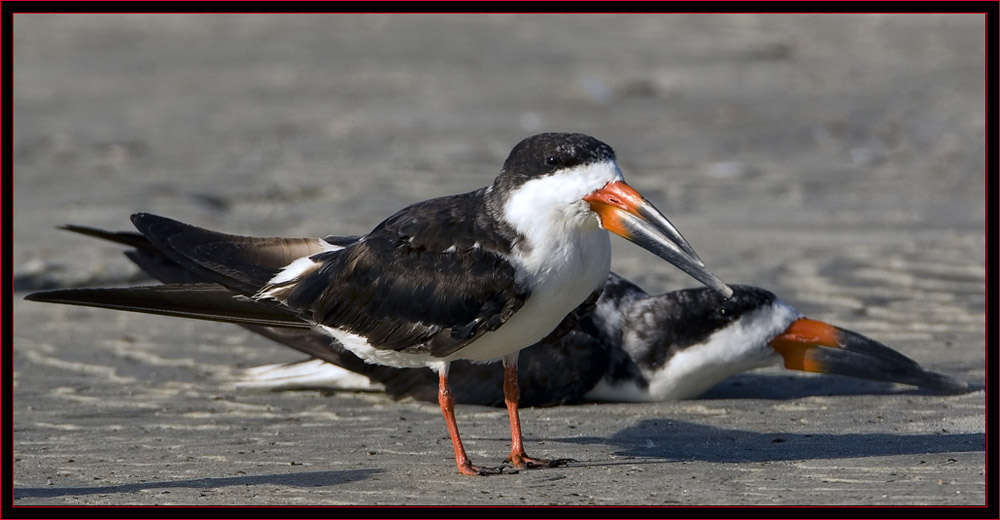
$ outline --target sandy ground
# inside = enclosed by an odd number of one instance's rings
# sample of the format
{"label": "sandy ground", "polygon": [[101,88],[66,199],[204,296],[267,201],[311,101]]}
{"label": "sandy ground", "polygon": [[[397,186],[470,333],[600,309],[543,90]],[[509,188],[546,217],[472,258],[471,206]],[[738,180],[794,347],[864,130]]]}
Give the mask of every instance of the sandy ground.
{"label": "sandy ground", "polygon": [[[13,504],[445,504],[982,504],[986,503],[985,288],[985,19],[981,16],[375,16],[17,16],[13,26],[14,89],[13,354],[8,360],[13,398]],[[671,218],[716,273],[729,282],[765,286],[808,315],[878,338],[931,368],[972,382],[973,392],[945,397],[894,385],[766,370],[733,378],[699,400],[653,404],[596,404],[522,411],[529,453],[580,460],[568,467],[487,478],[458,477],[440,412],[435,405],[393,401],[378,393],[238,392],[232,384],[242,368],[299,357],[233,326],[21,301],[28,289],[137,282],[138,276],[118,248],[54,229],[65,222],[128,230],[130,212],[149,211],[232,233],[267,235],[361,234],[394,210],[421,199],[473,189],[491,182],[511,146],[526,135],[549,130],[589,132],[615,147],[627,179]],[[473,461],[500,462],[510,442],[504,410],[461,405],[457,417]],[[618,239],[613,267],[655,293],[695,284],[674,268]]]}

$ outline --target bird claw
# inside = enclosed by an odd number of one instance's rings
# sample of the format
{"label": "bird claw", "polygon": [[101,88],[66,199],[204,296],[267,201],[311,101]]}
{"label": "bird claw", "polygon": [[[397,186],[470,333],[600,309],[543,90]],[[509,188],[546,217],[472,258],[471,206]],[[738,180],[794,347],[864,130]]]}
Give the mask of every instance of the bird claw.
{"label": "bird claw", "polygon": [[479,476],[483,476],[500,474],[504,473],[505,467],[502,465],[496,468],[477,468]]}
{"label": "bird claw", "polygon": [[547,467],[559,467],[564,466],[570,463],[574,463],[579,462],[575,459],[569,458],[562,458],[560,459],[556,459],[550,460]]}
{"label": "bird claw", "polygon": [[458,465],[458,472],[463,475],[476,476],[483,476],[494,475],[503,473],[505,467],[502,463],[499,467],[493,468],[476,466],[471,464]]}
{"label": "bird claw", "polygon": [[553,459],[537,459],[525,456],[508,457],[503,464],[510,464],[519,469],[528,469],[551,468],[564,466],[572,462],[579,462],[574,459],[569,458]]}

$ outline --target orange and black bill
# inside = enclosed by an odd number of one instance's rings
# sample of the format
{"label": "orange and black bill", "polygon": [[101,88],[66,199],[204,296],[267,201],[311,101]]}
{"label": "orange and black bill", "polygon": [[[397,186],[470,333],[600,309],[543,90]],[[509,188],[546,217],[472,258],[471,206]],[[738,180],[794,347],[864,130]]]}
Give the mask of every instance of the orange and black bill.
{"label": "orange and black bill", "polygon": [[783,332],[770,341],[770,346],[784,357],[785,368],[804,371],[843,375],[874,380],[906,384],[943,392],[962,392],[968,390],[968,384],[948,376],[926,370],[913,360],[885,345],[855,332],[807,318],[800,318],[794,322]]}
{"label": "orange and black bill", "polygon": [[661,212],[634,189],[621,180],[608,183],[602,188],[584,197],[584,201],[588,202],[592,210],[598,214],[602,227],[638,245],[669,262],[704,284],[728,298],[732,295],[732,290],[716,276],[707,270],[704,263],[686,240]]}

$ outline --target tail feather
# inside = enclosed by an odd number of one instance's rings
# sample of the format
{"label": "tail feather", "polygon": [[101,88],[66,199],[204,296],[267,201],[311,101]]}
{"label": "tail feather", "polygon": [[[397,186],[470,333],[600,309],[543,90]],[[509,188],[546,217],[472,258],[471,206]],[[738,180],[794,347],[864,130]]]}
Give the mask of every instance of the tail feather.
{"label": "tail feather", "polygon": [[222,285],[245,296],[252,296],[283,268],[297,259],[331,249],[326,241],[314,238],[301,238],[253,237],[227,234],[208,230],[151,214],[139,213],[132,216],[133,223],[153,247],[185,269],[200,277]]}
{"label": "tail feather", "polygon": [[71,224],[58,227],[60,229],[88,236],[105,240],[140,249],[155,251],[155,247],[142,235],[135,232],[127,231],[113,232],[91,227]]}
{"label": "tail feather", "polygon": [[171,284],[143,287],[95,289],[70,289],[39,292],[28,295],[25,299],[33,301],[77,305],[232,323],[274,327],[307,329],[311,326],[292,313],[276,305],[235,296],[228,290],[216,284]]}

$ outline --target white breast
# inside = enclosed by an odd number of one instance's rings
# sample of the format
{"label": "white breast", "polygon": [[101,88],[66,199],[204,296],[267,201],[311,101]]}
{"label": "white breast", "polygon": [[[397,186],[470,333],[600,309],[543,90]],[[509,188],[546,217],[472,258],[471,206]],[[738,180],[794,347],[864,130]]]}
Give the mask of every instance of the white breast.
{"label": "white breast", "polygon": [[[467,359],[475,361],[488,361],[497,359],[535,343],[547,335],[572,311],[605,282],[610,268],[611,248],[607,232],[599,229],[578,232],[567,240],[533,247],[530,255],[522,259],[518,272],[532,288],[531,295],[522,308],[496,331],[485,335],[447,359]],[[543,266],[533,272],[527,270],[526,266]]]}

